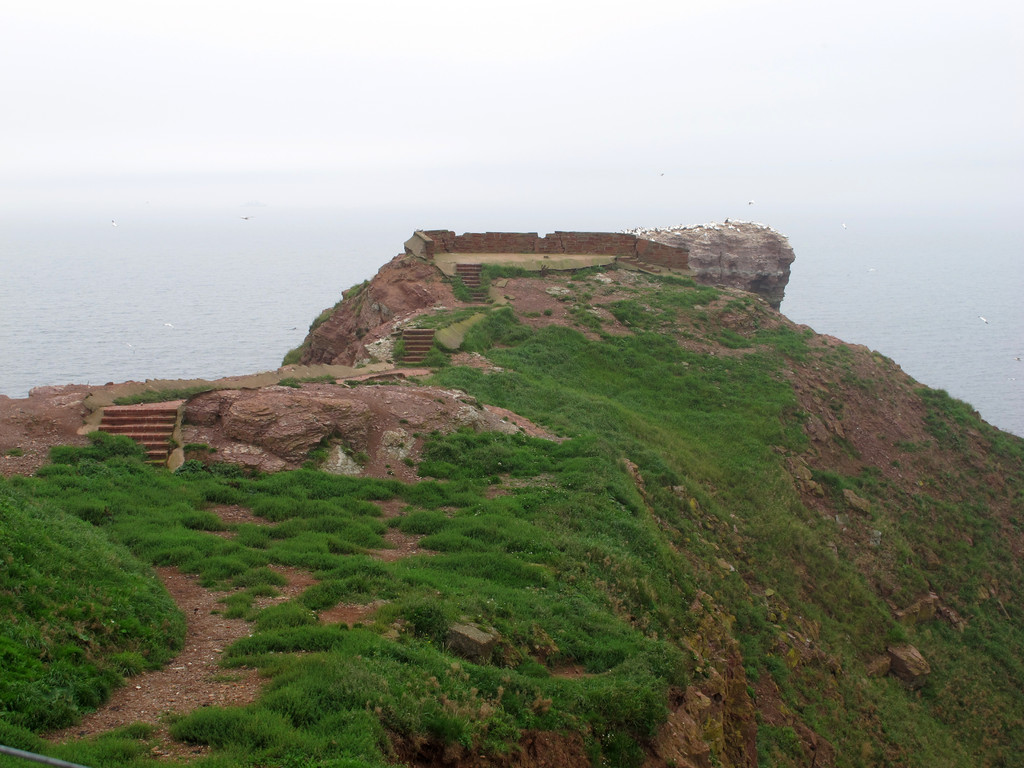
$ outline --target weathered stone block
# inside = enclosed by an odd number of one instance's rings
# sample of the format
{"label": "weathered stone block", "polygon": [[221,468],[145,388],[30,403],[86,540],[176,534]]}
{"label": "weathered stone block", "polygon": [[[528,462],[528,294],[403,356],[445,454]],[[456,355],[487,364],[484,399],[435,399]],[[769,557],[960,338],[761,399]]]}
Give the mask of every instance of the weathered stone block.
{"label": "weathered stone block", "polygon": [[489,661],[499,638],[498,634],[485,631],[471,624],[455,624],[450,627],[447,638],[449,646],[453,652],[469,660],[479,663],[485,663]]}

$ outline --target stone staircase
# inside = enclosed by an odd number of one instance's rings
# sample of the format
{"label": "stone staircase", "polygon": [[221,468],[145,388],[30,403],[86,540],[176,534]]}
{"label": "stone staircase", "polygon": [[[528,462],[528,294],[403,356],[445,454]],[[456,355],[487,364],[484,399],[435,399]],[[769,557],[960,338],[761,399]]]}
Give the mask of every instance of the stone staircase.
{"label": "stone staircase", "polygon": [[482,264],[464,263],[459,263],[455,265],[456,274],[470,291],[475,301],[483,301],[486,297],[486,292],[481,286],[481,280]]}
{"label": "stone staircase", "polygon": [[171,449],[171,439],[178,424],[180,407],[185,401],[180,400],[161,403],[126,406],[109,406],[104,409],[98,430],[113,434],[126,435],[145,447],[148,462],[155,464],[163,464],[167,462]]}
{"label": "stone staircase", "polygon": [[435,331],[431,329],[417,329],[409,328],[403,330],[402,337],[404,344],[404,354],[401,362],[410,363],[418,363],[422,361],[433,346]]}

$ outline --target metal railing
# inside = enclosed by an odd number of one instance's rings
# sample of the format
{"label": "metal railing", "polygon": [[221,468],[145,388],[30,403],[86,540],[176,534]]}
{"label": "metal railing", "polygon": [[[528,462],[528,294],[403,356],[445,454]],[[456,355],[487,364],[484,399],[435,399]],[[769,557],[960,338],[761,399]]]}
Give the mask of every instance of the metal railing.
{"label": "metal railing", "polygon": [[87,768],[86,766],[18,749],[0,745],[0,754],[17,757],[51,766],[58,768]]}

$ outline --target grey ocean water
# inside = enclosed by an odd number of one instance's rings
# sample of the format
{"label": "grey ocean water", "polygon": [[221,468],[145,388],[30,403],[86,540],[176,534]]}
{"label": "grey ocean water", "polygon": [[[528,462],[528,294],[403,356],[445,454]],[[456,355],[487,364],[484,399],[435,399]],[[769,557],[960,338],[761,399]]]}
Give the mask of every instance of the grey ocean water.
{"label": "grey ocean water", "polygon": [[1024,263],[1019,234],[1006,226],[1005,218],[989,222],[963,217],[937,219],[877,216],[847,224],[808,222],[794,223],[788,233],[797,257],[781,310],[791,319],[851,343],[862,344],[891,358],[916,380],[970,403],[989,424],[1024,437]]}
{"label": "grey ocean water", "polygon": [[373,275],[382,263],[399,251],[405,235],[348,215],[319,211],[286,211],[239,207],[196,211],[134,209],[113,220],[100,214],[30,215],[0,219],[0,393],[23,398],[31,388],[39,385],[175,378],[215,377],[275,369],[287,350],[302,342],[312,318],[339,299],[342,290]]}
{"label": "grey ocean water", "polygon": [[[370,277],[398,251],[415,226],[459,226],[459,222],[414,221],[408,212],[239,208],[169,211],[141,207],[123,213],[113,226],[109,217],[95,213],[0,215],[0,394],[21,398],[38,385],[174,378],[208,378],[275,369],[287,350],[301,343],[312,318],[339,299],[343,289]],[[882,352],[918,380],[970,403],[993,425],[1024,437],[1024,361],[1024,267],[1018,236],[1001,225],[956,218],[938,220],[870,217],[846,223],[807,216],[776,219],[769,223],[789,237],[797,255],[782,311],[797,323]]]}

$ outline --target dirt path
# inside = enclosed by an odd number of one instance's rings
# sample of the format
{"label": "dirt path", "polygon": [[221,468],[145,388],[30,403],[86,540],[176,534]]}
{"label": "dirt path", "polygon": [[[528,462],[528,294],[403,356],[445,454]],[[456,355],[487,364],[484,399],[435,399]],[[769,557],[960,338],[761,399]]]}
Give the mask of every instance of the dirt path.
{"label": "dirt path", "polygon": [[170,594],[187,618],[185,646],[181,653],[164,668],[129,678],[124,686],[116,690],[104,706],[87,716],[77,725],[48,735],[49,740],[61,742],[71,739],[92,736],[137,722],[148,723],[157,726],[157,737],[166,746],[158,748],[161,755],[194,755],[204,752],[202,748],[173,743],[161,721],[162,715],[171,712],[185,714],[201,706],[226,706],[246,704],[255,700],[261,685],[257,671],[251,668],[223,669],[218,666],[221,652],[235,640],[250,635],[249,623],[241,619],[227,619],[215,613],[224,594],[202,588],[197,576],[183,574],[175,568],[158,568],[157,572]]}
{"label": "dirt path", "polygon": [[[238,706],[256,701],[263,683],[256,669],[246,667],[226,669],[219,666],[220,655],[233,641],[251,635],[251,625],[243,619],[229,619],[221,615],[221,601],[227,593],[204,588],[196,575],[184,574],[172,566],[155,569],[172,598],[185,615],[187,625],[184,648],[181,653],[163,668],[129,678],[124,686],[114,691],[107,703],[74,726],[47,734],[49,741],[60,742],[93,736],[138,722],[150,724],[156,727],[154,756],[190,758],[209,752],[209,748],[177,743],[170,737],[164,716],[170,713],[184,715],[202,706]],[[308,572],[272,565],[288,581],[276,597],[256,600],[257,608],[294,599],[316,581]],[[320,622],[351,624],[368,619],[385,601],[375,601],[368,604],[343,603],[321,613]],[[391,528],[384,538],[393,547],[372,551],[373,556],[385,562],[424,552],[417,546],[421,536],[411,536]],[[211,510],[227,523],[247,522],[267,525],[268,521],[257,517],[248,509],[235,505],[222,505]],[[398,500],[380,502],[385,518],[401,515],[404,504]]]}

